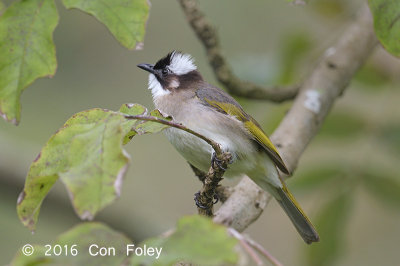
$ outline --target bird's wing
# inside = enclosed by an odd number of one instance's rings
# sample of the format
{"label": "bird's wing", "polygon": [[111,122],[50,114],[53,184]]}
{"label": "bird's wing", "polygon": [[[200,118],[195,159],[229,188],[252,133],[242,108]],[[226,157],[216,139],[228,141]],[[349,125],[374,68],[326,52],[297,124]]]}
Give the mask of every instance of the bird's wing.
{"label": "bird's wing", "polygon": [[256,142],[262,147],[282,172],[289,175],[289,171],[284,163],[277,150],[266,134],[256,120],[246,113],[240,105],[229,95],[220,89],[207,84],[208,86],[207,88],[199,89],[196,92],[197,97],[205,104],[216,109],[217,111],[236,117],[239,121],[243,122],[245,127],[250,133],[253,137]]}

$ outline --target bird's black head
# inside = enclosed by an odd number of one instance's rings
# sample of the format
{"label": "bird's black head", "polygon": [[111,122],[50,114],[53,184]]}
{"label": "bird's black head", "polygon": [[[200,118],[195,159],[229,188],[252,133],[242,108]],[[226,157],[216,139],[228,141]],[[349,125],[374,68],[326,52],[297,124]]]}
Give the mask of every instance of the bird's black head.
{"label": "bird's black head", "polygon": [[197,67],[195,65],[191,56],[180,52],[173,51],[164,57],[157,61],[156,65],[146,64],[139,64],[138,67],[150,73],[149,80],[149,90],[150,88],[154,96],[168,94],[171,90],[179,88],[183,89],[191,87],[190,83],[198,81],[201,77],[199,73],[196,71]]}

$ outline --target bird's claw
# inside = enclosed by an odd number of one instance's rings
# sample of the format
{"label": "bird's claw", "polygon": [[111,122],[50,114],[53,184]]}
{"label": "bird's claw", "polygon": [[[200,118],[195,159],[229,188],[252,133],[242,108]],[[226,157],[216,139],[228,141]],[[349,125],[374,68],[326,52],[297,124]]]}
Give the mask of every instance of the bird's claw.
{"label": "bird's claw", "polygon": [[223,161],[217,158],[215,152],[213,152],[211,162],[213,166],[215,162],[215,164],[219,167],[218,168],[224,171],[225,171],[228,169],[222,166]]}
{"label": "bird's claw", "polygon": [[[208,209],[208,207],[203,205],[202,204],[199,199],[200,195],[200,191],[196,192],[198,193],[195,193],[194,197],[195,203],[198,208],[204,209]],[[214,194],[214,195],[213,199],[214,197],[213,205],[219,202],[219,198],[217,194]]]}
{"label": "bird's claw", "polygon": [[207,209],[207,207],[201,204],[200,200],[199,199],[200,195],[200,191],[199,191],[193,196],[195,196],[194,198],[196,206],[201,209]]}
{"label": "bird's claw", "polygon": [[219,198],[217,194],[214,194],[214,198],[213,196],[214,199],[213,204],[215,204],[219,202]]}

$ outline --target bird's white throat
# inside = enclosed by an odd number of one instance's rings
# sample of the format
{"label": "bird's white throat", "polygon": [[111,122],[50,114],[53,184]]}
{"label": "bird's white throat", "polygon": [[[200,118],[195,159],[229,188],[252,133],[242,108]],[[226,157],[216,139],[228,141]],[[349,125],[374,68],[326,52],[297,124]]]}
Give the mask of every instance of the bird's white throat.
{"label": "bird's white throat", "polygon": [[154,100],[159,97],[162,96],[169,94],[171,92],[168,90],[163,88],[159,81],[157,79],[154,74],[150,74],[149,77],[149,79],[148,86],[151,91],[153,99]]}

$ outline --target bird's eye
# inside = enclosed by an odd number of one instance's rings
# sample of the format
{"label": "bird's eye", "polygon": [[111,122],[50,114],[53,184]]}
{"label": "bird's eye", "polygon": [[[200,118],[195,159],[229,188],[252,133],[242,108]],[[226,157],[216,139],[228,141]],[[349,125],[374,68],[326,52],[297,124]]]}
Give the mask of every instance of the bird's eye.
{"label": "bird's eye", "polygon": [[162,74],[163,76],[167,76],[169,72],[170,71],[166,68],[162,69]]}

